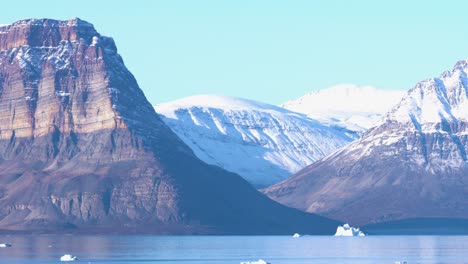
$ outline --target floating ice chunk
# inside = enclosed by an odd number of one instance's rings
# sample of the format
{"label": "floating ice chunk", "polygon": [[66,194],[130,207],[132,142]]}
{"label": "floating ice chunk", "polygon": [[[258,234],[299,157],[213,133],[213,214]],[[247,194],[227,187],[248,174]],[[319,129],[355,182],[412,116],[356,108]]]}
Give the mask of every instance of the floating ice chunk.
{"label": "floating ice chunk", "polygon": [[69,254],[67,254],[63,255],[61,258],[60,256],[60,261],[76,261],[78,258],[75,256],[73,256]]}
{"label": "floating ice chunk", "polygon": [[298,233],[295,233],[293,236],[293,238],[298,238],[302,236]]}
{"label": "floating ice chunk", "polygon": [[407,264],[407,262],[405,261],[396,261],[395,264]]}
{"label": "floating ice chunk", "polygon": [[272,264],[262,259],[257,260],[259,261],[245,262],[240,262],[240,264]]}
{"label": "floating ice chunk", "polygon": [[2,243],[1,245],[0,243],[0,248],[2,248],[11,247],[12,245],[8,243]]}
{"label": "floating ice chunk", "polygon": [[335,236],[365,236],[365,234],[357,228],[352,227],[348,224],[344,224],[343,226],[338,226],[336,231]]}

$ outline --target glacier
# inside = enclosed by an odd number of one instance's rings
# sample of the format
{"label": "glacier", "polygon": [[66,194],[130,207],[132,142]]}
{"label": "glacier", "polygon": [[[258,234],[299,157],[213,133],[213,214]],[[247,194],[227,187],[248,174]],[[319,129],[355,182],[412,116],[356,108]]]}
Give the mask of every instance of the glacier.
{"label": "glacier", "polygon": [[346,128],[361,133],[370,128],[376,126],[383,117],[385,113],[398,103],[406,92],[402,90],[392,90],[379,88],[372,86],[362,86],[350,84],[340,84],[325,89],[317,90],[295,99],[285,102],[280,106],[292,111],[299,112],[307,115],[312,118],[328,124]]}

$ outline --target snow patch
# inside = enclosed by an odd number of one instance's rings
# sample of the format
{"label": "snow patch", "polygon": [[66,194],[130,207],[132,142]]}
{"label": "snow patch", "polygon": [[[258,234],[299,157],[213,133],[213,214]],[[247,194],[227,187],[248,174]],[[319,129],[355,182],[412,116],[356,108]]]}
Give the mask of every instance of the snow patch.
{"label": "snow patch", "polygon": [[98,36],[94,36],[92,39],[92,42],[90,46],[95,46],[99,44],[99,40],[100,40]]}
{"label": "snow patch", "polygon": [[70,93],[69,92],[61,91],[56,91],[56,95],[62,97],[70,96]]}

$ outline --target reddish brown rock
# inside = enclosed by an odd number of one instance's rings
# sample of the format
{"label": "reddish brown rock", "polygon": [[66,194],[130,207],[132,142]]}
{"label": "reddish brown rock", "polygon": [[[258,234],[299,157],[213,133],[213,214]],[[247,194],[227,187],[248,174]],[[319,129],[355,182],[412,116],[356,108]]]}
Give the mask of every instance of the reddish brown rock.
{"label": "reddish brown rock", "polygon": [[91,24],[77,19],[62,21],[43,19],[20,21],[8,26],[0,26],[0,229],[21,229],[59,230],[66,227],[76,227],[80,230],[118,230],[134,229],[162,233],[295,233],[333,233],[336,222],[279,205],[259,193],[237,175],[201,162],[185,144],[163,123],[143,94],[133,76],[126,68],[112,39],[98,34]]}

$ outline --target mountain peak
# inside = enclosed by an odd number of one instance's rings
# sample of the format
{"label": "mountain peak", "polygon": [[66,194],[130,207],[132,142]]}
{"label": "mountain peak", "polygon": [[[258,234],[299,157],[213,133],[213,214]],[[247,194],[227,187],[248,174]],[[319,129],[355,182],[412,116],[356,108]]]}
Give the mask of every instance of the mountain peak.
{"label": "mountain peak", "polygon": [[194,107],[203,108],[208,108],[230,110],[249,110],[268,111],[272,111],[288,113],[293,113],[280,107],[261,102],[243,98],[223,95],[202,94],[204,95],[196,95],[187,97],[173,101],[156,105],[156,107],[159,111],[167,113],[166,109],[170,111],[177,108],[190,108]]}
{"label": "mountain peak", "polygon": [[89,27],[94,28],[93,24],[81,19],[77,17],[75,17],[65,20],[61,20],[46,18],[31,18],[19,20],[14,22],[10,24],[4,24],[0,25],[0,30],[3,31],[16,27],[31,27],[29,26],[42,27],[56,26],[65,27]]}
{"label": "mountain peak", "polygon": [[401,99],[404,91],[396,90],[390,90],[374,87],[376,86],[365,86],[349,84],[341,84],[311,92],[300,98],[286,102],[282,106],[289,108],[296,106],[301,103],[308,104],[308,112],[323,112],[327,111],[340,112],[347,112],[351,111],[356,112],[385,112],[393,105],[395,100]]}
{"label": "mountain peak", "polygon": [[94,230],[135,230],[165,233],[223,232],[264,233],[284,232],[331,233],[336,222],[281,206],[262,195],[238,175],[202,162],[180,138],[170,130],[156,113],[118,53],[112,39],[99,35],[91,24],[78,19],[64,21],[45,19],[19,21],[1,28],[0,35],[0,229],[31,230],[60,230],[65,227],[90,228]]}
{"label": "mountain peak", "polygon": [[350,95],[349,94],[366,92],[372,92],[377,90],[380,89],[374,86],[366,85],[361,85],[342,83],[344,84],[338,84],[324,89],[320,89],[316,91],[310,93],[310,94],[327,93],[346,94]]}
{"label": "mountain peak", "polygon": [[461,60],[457,62],[452,70],[452,72],[456,70],[457,69],[464,69],[468,68],[468,59],[464,60]]}
{"label": "mountain peak", "polygon": [[256,186],[263,187],[283,179],[307,165],[355,139],[357,135],[349,131],[328,126],[309,118],[303,114],[294,112],[272,105],[242,98],[214,95],[198,95],[155,106],[157,112],[161,114],[165,123],[191,148],[198,157],[208,163],[220,166],[230,171],[237,173]]}
{"label": "mountain peak", "polygon": [[386,115],[386,121],[404,123],[413,123],[415,128],[420,129],[437,129],[438,125],[447,121],[456,123],[461,120],[468,121],[468,80],[467,76],[468,68],[468,60],[463,60],[456,63],[452,70],[444,72],[437,78],[432,78],[419,82],[408,93],[399,104],[398,104]]}
{"label": "mountain peak", "polygon": [[372,86],[364,86],[349,84],[341,84],[325,89],[314,91],[296,99],[286,102],[281,106],[287,109],[297,112],[305,114],[312,118],[338,126],[341,126],[351,130],[361,132],[376,125],[383,115],[402,98],[404,91],[383,89]]}
{"label": "mountain peak", "polygon": [[17,21],[9,25],[0,26],[0,50],[6,50],[22,46],[39,47],[53,47],[58,46],[61,41],[68,41],[73,42],[82,40],[86,43],[91,44],[93,37],[100,37],[100,34],[97,32],[92,24],[78,18],[72,18],[68,20],[58,20],[43,18],[45,19],[28,19]]}
{"label": "mountain peak", "polygon": [[418,83],[389,111],[378,125],[365,132],[361,138],[321,160],[305,168],[293,176],[267,189],[266,193],[271,197],[285,204],[311,212],[322,213],[327,216],[361,225],[410,218],[430,218],[439,217],[468,218],[467,206],[468,184],[466,175],[468,175],[468,96],[467,61],[459,61],[452,70],[444,73],[438,77],[425,80]]}

